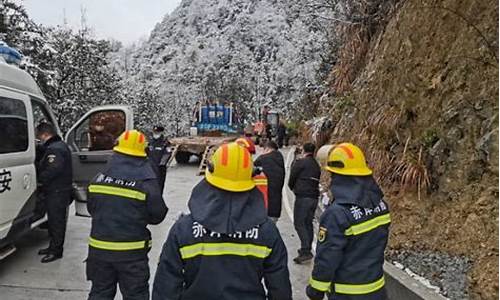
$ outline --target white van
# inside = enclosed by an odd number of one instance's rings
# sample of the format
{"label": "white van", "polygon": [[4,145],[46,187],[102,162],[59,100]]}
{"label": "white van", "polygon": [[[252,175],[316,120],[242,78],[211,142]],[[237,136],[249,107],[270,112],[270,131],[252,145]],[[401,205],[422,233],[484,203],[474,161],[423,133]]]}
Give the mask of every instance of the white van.
{"label": "white van", "polygon": [[[14,65],[9,65],[0,56],[0,260],[4,258],[15,251],[15,241],[22,235],[46,221],[46,215],[35,215],[35,208],[39,197],[37,189],[36,159],[40,159],[37,155],[37,142],[35,138],[35,129],[38,124],[45,121],[50,122],[57,127],[56,119],[41,91],[32,77],[27,73]],[[92,110],[85,114],[66,134],[66,141],[72,151],[75,207],[77,215],[88,216],[86,205],[86,189],[89,182],[104,166],[112,152],[113,143],[123,131],[133,128],[133,115],[131,109],[125,106],[104,106]]]}

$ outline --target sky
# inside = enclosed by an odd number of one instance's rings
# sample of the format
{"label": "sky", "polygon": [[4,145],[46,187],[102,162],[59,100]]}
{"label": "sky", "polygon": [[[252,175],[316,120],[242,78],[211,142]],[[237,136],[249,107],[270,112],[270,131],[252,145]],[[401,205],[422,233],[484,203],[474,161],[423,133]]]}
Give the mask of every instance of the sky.
{"label": "sky", "polygon": [[66,19],[67,24],[73,28],[81,28],[81,12],[83,7],[85,13],[87,26],[92,28],[96,36],[100,38],[111,38],[122,42],[128,45],[142,38],[146,38],[157,23],[161,21],[166,14],[172,12],[182,0],[64,0],[17,0],[17,2],[22,3],[27,10],[30,17],[36,22],[45,25],[62,25]]}

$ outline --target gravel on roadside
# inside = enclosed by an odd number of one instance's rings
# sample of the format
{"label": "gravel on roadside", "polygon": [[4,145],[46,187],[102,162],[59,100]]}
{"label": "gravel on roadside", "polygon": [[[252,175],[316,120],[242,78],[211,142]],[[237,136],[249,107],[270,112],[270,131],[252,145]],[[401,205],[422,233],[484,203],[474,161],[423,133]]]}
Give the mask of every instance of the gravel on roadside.
{"label": "gravel on roadside", "polygon": [[412,272],[427,279],[431,284],[440,288],[440,293],[444,296],[452,300],[462,300],[469,299],[468,288],[468,279],[467,274],[472,264],[471,260],[466,257],[460,256],[453,256],[443,253],[429,251],[399,250],[389,250],[386,254],[386,258],[389,262],[401,264]]}

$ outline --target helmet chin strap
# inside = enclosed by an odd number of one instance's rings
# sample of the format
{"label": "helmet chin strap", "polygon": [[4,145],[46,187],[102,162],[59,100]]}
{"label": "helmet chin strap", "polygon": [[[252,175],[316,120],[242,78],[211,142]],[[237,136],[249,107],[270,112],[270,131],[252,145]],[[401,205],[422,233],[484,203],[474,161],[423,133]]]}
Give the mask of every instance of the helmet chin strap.
{"label": "helmet chin strap", "polygon": [[213,173],[215,169],[213,163],[209,162],[207,164],[207,170],[211,173]]}

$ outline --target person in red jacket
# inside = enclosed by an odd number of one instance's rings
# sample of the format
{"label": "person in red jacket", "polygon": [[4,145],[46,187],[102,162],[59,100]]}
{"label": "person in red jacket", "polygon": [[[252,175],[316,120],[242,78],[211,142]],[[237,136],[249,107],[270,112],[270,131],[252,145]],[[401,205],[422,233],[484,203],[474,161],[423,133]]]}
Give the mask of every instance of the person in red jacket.
{"label": "person in red jacket", "polygon": [[268,209],[269,202],[268,195],[268,179],[266,175],[263,171],[263,167],[255,167],[252,176],[252,178],[255,184],[257,189],[262,193],[266,210]]}

